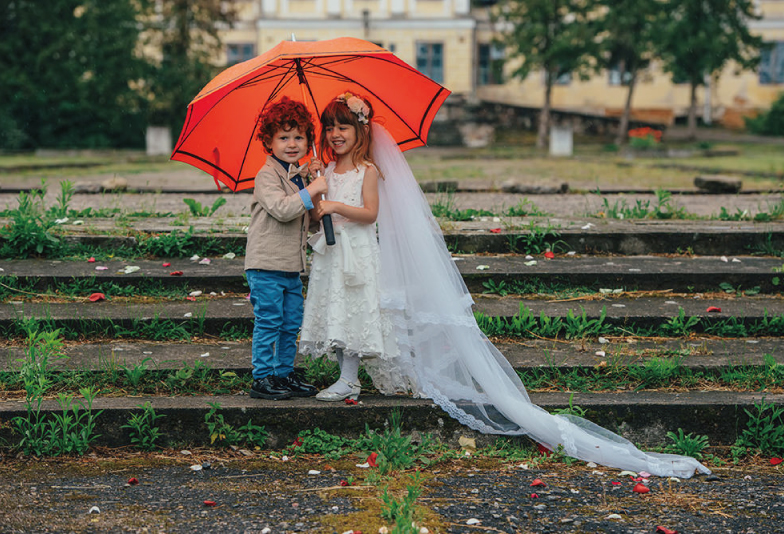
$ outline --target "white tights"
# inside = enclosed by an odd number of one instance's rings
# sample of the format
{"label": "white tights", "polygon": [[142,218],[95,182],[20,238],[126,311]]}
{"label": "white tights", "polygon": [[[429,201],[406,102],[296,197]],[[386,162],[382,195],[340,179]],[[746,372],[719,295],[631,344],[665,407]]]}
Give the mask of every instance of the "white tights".
{"label": "white tights", "polygon": [[342,348],[335,349],[337,359],[341,372],[339,379],[332,385],[328,389],[328,391],[341,394],[347,393],[351,390],[347,383],[354,384],[359,384],[358,375],[358,371],[360,362],[360,358],[355,355],[344,355]]}

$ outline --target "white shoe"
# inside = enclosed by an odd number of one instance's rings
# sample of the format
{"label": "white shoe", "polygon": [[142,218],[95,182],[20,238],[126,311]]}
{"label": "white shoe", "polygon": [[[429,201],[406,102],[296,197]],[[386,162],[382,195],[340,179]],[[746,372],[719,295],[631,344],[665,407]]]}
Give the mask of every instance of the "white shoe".
{"label": "white shoe", "polygon": [[361,390],[361,385],[358,383],[352,383],[341,377],[338,381],[328,388],[319,392],[315,398],[320,401],[333,402],[344,400],[346,399],[357,400]]}

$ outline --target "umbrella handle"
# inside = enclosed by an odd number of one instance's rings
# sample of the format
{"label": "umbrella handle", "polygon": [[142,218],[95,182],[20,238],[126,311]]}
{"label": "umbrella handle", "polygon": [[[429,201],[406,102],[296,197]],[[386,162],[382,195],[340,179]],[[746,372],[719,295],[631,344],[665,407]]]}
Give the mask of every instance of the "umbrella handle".
{"label": "umbrella handle", "polygon": [[[335,240],[334,229],[331,214],[328,214],[323,216],[321,220],[323,227],[327,246],[328,245],[334,245],[336,241]],[[321,200],[325,200],[325,195],[321,194]],[[318,177],[321,175],[320,171],[316,173]]]}

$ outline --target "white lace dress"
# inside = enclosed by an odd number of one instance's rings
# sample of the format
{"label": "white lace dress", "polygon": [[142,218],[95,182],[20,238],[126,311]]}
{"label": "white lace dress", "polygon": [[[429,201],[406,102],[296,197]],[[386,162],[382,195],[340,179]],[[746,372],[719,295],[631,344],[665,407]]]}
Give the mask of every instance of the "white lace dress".
{"label": "white lace dress", "polygon": [[[337,214],[332,214],[336,243],[328,247],[322,232],[315,234],[309,241],[313,249],[299,348],[302,354],[317,357],[326,354],[334,360],[334,348],[342,348],[345,354],[359,356],[378,390],[386,394],[402,393],[410,389],[398,369],[398,352],[389,318],[381,309],[379,285],[379,250],[375,225],[352,222]],[[363,207],[362,188],[366,165],[341,174],[334,172],[335,163],[331,162],[325,171],[328,187],[327,199],[359,207]]]}

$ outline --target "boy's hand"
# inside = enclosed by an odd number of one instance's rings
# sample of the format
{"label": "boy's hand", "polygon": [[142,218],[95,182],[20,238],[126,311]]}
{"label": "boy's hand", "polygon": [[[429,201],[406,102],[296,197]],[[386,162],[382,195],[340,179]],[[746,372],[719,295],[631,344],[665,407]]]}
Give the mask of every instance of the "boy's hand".
{"label": "boy's hand", "polygon": [[316,198],[321,195],[327,193],[327,184],[325,176],[323,174],[318,177],[313,179],[306,189],[312,198]]}

